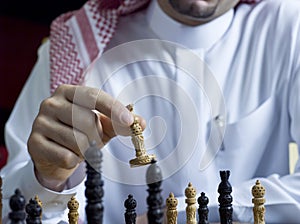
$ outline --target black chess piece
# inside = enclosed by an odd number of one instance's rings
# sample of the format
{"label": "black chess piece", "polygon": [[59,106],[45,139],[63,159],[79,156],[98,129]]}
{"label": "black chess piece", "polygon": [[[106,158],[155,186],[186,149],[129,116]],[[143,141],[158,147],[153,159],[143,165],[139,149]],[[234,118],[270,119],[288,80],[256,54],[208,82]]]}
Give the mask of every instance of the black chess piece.
{"label": "black chess piece", "polygon": [[38,203],[35,199],[30,199],[29,203],[26,205],[25,209],[27,214],[26,223],[27,224],[42,224],[41,218],[42,210],[41,206]]}
{"label": "black chess piece", "polygon": [[101,173],[102,157],[102,151],[97,147],[95,142],[92,142],[85,154],[86,164],[87,171],[86,169],[87,177],[85,183],[85,196],[87,200],[87,204],[85,208],[86,214],[87,224],[102,224],[103,220],[103,213],[104,209],[103,202],[104,191],[103,187],[104,183],[102,179]]}
{"label": "black chess piece", "polygon": [[162,224],[163,222],[163,198],[161,194],[162,175],[161,169],[160,169],[155,160],[152,160],[151,164],[147,170],[146,175],[146,179],[148,187],[147,191],[148,191],[147,203],[148,207],[147,218],[148,216],[148,224]]}
{"label": "black chess piece", "polygon": [[10,203],[11,212],[9,214],[10,224],[25,224],[25,216],[26,218],[25,207],[26,201],[24,197],[19,189],[15,189],[15,194],[11,196],[10,200],[9,204]]}
{"label": "black chess piece", "polygon": [[208,220],[208,216],[209,210],[207,204],[208,206],[209,200],[207,196],[206,196],[204,192],[201,192],[201,196],[199,196],[197,202],[198,200],[198,205],[199,205],[198,209],[198,213],[199,219],[198,224],[209,224]]}
{"label": "black chess piece", "polygon": [[135,224],[136,222],[136,212],[135,207],[136,209],[137,203],[135,199],[134,199],[132,195],[128,195],[128,198],[125,200],[124,205],[126,209],[124,216],[125,216],[125,224]]}
{"label": "black chess piece", "polygon": [[220,223],[223,224],[232,224],[232,212],[233,214],[232,202],[233,200],[231,195],[232,189],[231,185],[228,180],[230,175],[230,171],[228,170],[224,171],[220,171],[221,182],[219,185],[218,189],[218,193],[220,194],[218,198],[219,205]]}

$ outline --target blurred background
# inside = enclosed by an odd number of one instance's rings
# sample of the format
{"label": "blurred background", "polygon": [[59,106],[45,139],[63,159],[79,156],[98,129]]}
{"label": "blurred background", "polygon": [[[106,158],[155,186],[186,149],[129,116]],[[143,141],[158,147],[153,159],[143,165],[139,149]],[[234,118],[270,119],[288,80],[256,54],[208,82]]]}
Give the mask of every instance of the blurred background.
{"label": "blurred background", "polygon": [[4,125],[8,118],[18,96],[29,74],[37,59],[37,50],[44,38],[48,37],[51,21],[61,14],[65,12],[78,9],[84,4],[85,0],[61,0],[43,1],[31,0],[23,1],[19,0],[15,1],[0,0],[0,88],[1,92],[0,97],[0,168],[5,164],[7,155],[4,138]]}

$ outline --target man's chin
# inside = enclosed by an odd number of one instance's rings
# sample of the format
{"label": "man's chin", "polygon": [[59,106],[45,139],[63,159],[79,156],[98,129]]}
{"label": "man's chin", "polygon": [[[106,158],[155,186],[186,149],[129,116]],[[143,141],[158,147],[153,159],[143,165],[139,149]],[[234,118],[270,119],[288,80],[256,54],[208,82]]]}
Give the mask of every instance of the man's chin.
{"label": "man's chin", "polygon": [[215,11],[217,10],[204,11],[195,10],[191,11],[188,15],[187,13],[186,15],[191,17],[195,19],[206,20],[211,18],[214,17]]}
{"label": "man's chin", "polygon": [[211,3],[213,2],[209,2],[202,0],[197,1],[193,2],[190,8],[188,15],[196,19],[208,19],[213,16],[216,10],[217,6],[217,2]]}
{"label": "man's chin", "polygon": [[207,17],[203,18],[205,17],[194,16],[188,15],[183,15],[184,21],[189,21],[189,24],[199,25],[207,23],[213,20],[215,17],[214,15]]}

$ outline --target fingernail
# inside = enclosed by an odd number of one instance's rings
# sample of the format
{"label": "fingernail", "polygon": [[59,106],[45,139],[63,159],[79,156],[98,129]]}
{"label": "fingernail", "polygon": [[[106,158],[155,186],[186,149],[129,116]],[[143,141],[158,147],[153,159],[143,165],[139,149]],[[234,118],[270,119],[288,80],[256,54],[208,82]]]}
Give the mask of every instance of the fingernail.
{"label": "fingernail", "polygon": [[134,119],[133,115],[129,111],[125,111],[121,113],[120,118],[121,122],[127,125],[131,125],[133,123]]}

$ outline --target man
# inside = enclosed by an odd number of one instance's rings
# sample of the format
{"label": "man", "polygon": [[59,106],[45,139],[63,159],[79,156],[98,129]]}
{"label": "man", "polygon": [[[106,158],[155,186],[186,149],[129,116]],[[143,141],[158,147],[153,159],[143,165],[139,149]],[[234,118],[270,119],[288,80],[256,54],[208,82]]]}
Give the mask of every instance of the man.
{"label": "man", "polygon": [[[184,220],[184,189],[190,181],[198,190],[206,192],[210,199],[210,221],[218,221],[217,187],[219,182],[219,170],[226,169],[231,170],[230,180],[233,186],[234,221],[250,222],[253,216],[250,190],[258,177],[266,189],[266,221],[270,223],[296,223],[299,219],[297,215],[300,209],[300,165],[298,160],[294,174],[289,174],[287,145],[291,141],[300,142],[300,130],[297,126],[300,121],[300,102],[298,97],[300,86],[300,2],[296,0],[267,0],[254,4],[238,4],[238,0],[176,1],[158,0],[143,8],[148,1],[138,1],[135,7],[127,7],[133,12],[123,17],[127,9],[121,7],[115,10],[117,4],[105,2],[88,2],[85,6],[90,11],[80,11],[72,17],[65,15],[66,20],[56,20],[53,24],[50,40],[39,49],[39,60],[22,92],[6,127],[6,142],[10,152],[9,162],[3,170],[4,216],[8,213],[8,200],[17,186],[28,199],[38,194],[44,204],[43,223],[56,223],[67,218],[66,203],[75,192],[80,204],[80,218],[84,220],[84,171],[83,152],[94,139],[105,154],[103,164],[105,182],[104,211],[104,223],[123,223],[123,202],[129,193],[138,199],[137,215],[142,216],[147,212],[144,174],[146,167],[130,168],[127,163],[133,156],[128,138],[115,135],[129,135],[129,127],[133,122],[133,115],[123,106],[134,101],[136,114],[140,114],[141,125],[148,131],[146,120],[153,119],[154,128],[147,135],[147,146],[158,156],[158,163],[164,174],[163,193],[165,199],[171,191],[179,200],[179,219]],[[83,86],[61,85],[70,78],[72,84],[80,84]],[[101,5],[106,4],[106,11],[97,11]],[[75,51],[76,59],[70,57]]]}

